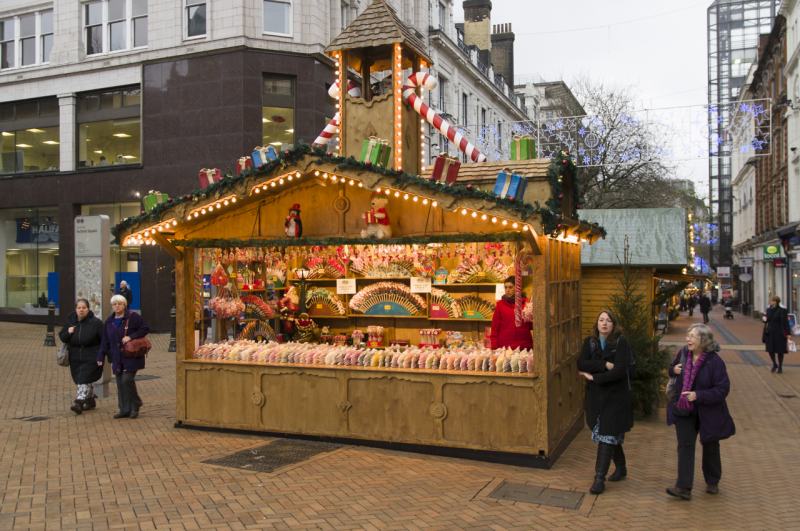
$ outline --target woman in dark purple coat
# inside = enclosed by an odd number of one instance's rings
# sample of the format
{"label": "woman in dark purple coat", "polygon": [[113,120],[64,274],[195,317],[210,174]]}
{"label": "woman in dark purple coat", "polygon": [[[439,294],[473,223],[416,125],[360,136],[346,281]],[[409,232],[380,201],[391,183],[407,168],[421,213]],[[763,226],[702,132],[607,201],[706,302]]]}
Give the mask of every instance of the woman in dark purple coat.
{"label": "woman in dark purple coat", "polygon": [[127,309],[127,301],[123,295],[114,295],[111,299],[113,313],[105,320],[101,344],[97,357],[97,364],[101,367],[107,357],[112,363],[112,371],[116,377],[119,409],[113,418],[137,418],[142,402],[135,385],[135,376],[137,371],[145,367],[145,358],[132,358],[124,357],[121,346],[131,340],[146,336],[149,330],[140,315]]}
{"label": "woman in dark purple coat", "polygon": [[706,493],[717,494],[722,472],[719,441],[735,435],[735,425],[726,405],[726,398],[730,389],[730,383],[724,362],[718,354],[719,348],[709,327],[703,324],[694,324],[687,331],[687,346],[681,349],[669,368],[669,377],[676,377],[675,388],[677,392],[667,407],[667,424],[675,424],[678,446],[678,478],[674,486],[666,489],[668,494],[683,500],[690,500],[693,486],[696,442],[698,432],[703,450],[702,469],[706,484]]}

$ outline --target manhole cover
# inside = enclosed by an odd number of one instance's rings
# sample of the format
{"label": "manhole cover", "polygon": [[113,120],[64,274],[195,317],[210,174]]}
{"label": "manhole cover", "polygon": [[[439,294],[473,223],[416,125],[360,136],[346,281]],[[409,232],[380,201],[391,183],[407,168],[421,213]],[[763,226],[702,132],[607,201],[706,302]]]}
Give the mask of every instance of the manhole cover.
{"label": "manhole cover", "polygon": [[555,507],[577,510],[585,494],[567,490],[549,488],[541,486],[515,483],[504,481],[488,496],[496,499],[537,504]]}
{"label": "manhole cover", "polygon": [[17,417],[14,419],[24,421],[35,422],[47,420],[50,418],[46,416],[26,416],[22,417]]}
{"label": "manhole cover", "polygon": [[220,458],[203,461],[204,463],[259,472],[272,472],[283,467],[304,461],[318,454],[332,451],[342,446],[338,444],[315,441],[280,439],[259,447],[241,451]]}

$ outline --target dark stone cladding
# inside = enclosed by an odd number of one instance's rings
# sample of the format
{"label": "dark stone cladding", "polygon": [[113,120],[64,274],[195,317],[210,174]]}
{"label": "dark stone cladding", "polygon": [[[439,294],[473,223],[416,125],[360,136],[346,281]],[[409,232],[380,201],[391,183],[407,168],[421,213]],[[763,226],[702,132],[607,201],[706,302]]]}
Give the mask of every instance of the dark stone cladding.
{"label": "dark stone cladding", "polygon": [[[237,158],[250,152],[262,139],[262,80],[265,73],[295,77],[295,139],[311,144],[335,110],[326,90],[334,76],[329,60],[317,55],[283,53],[245,48],[236,48],[189,56],[175,57],[142,64],[142,166],[133,166],[84,169],[73,172],[53,172],[0,177],[0,208],[57,207],[60,228],[58,269],[60,276],[61,322],[71,311],[70,301],[74,300],[74,249],[73,222],[83,204],[103,204],[135,201],[132,192],[155,189],[176,197],[198,188],[197,173],[201,167],[218,167],[231,172]],[[146,246],[141,248],[142,312],[152,329],[165,332],[170,329],[169,311],[172,305],[173,260],[159,248]],[[0,315],[0,320],[43,322],[42,318]]]}

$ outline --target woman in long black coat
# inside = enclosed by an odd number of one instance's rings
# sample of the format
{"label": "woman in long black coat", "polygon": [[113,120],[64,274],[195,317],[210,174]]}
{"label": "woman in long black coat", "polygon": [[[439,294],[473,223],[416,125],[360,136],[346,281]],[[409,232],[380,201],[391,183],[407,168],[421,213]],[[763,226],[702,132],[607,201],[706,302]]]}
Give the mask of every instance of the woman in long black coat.
{"label": "woman in long black coat", "polygon": [[122,345],[133,339],[142,338],[148,334],[149,328],[138,313],[130,311],[127,307],[127,300],[121,295],[115,295],[110,299],[113,311],[104,323],[102,343],[95,362],[101,367],[107,357],[112,362],[112,371],[116,377],[119,409],[113,418],[137,418],[142,402],[135,384],[136,371],[145,368],[145,357],[131,358],[123,356]]}
{"label": "woman in long black coat", "polygon": [[80,298],[76,301],[75,310],[68,318],[68,323],[62,329],[59,334],[61,341],[68,346],[69,356],[69,364],[72,378],[77,387],[76,398],[70,409],[77,414],[96,408],[96,402],[92,384],[99,379],[102,373],[102,367],[98,367],[95,362],[102,338],[103,323],[90,311],[88,300]]}
{"label": "woman in long black coat", "polygon": [[790,333],[787,310],[780,306],[780,298],[774,295],[770,300],[770,305],[764,317],[764,331],[762,340],[765,344],[765,349],[769,355],[773,365],[771,371],[773,372],[782,373],[782,368],[784,357],[787,351],[787,339]]}
{"label": "woman in long black coat", "polygon": [[629,367],[632,357],[629,345],[622,335],[615,318],[609,310],[603,310],[599,314],[591,336],[585,339],[578,363],[579,374],[587,380],[585,403],[586,422],[592,434],[592,440],[598,444],[594,481],[590,489],[591,494],[599,494],[604,491],[606,478],[612,458],[615,464],[615,472],[607,479],[618,482],[627,476],[626,460],[623,449],[624,435],[633,425],[632,397],[630,383]]}

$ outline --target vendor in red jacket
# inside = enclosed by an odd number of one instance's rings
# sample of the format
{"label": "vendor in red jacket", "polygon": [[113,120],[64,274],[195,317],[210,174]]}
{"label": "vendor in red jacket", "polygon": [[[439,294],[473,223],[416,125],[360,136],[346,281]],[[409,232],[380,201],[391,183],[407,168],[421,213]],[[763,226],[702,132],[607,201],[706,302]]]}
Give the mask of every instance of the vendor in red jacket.
{"label": "vendor in red jacket", "polygon": [[[514,314],[515,302],[515,276],[510,276],[504,282],[505,293],[501,299],[497,301],[492,320],[490,340],[492,349],[503,348],[532,348],[532,322],[523,322],[521,326],[516,327]],[[522,305],[524,306],[527,301],[523,296]]]}

